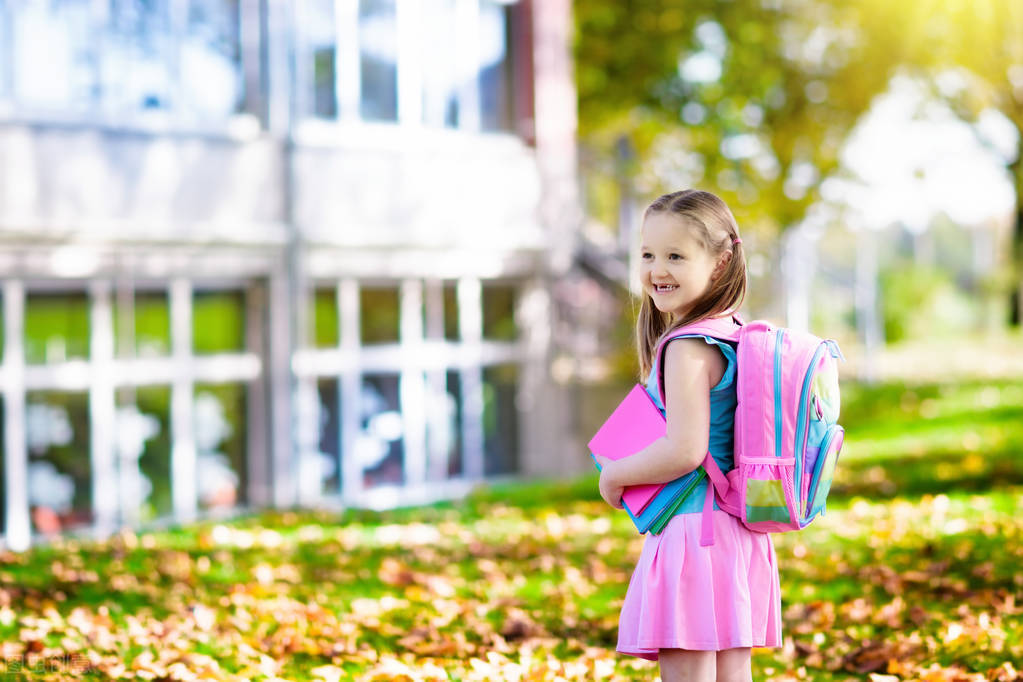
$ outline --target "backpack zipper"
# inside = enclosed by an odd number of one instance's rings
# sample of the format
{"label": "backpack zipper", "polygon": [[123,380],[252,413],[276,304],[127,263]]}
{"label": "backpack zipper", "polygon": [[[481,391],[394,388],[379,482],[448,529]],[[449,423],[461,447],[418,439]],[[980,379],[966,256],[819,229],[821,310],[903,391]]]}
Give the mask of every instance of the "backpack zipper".
{"label": "backpack zipper", "polygon": [[785,333],[784,329],[778,329],[776,335],[774,361],[774,396],[775,430],[775,456],[779,458],[782,456],[782,402],[781,398],[782,378],[782,369],[781,365],[782,357],[782,346]]}
{"label": "backpack zipper", "polygon": [[797,495],[800,495],[802,490],[801,481],[803,473],[802,468],[803,459],[799,453],[805,452],[806,442],[808,435],[808,420],[809,412],[806,404],[812,379],[816,371],[817,364],[823,352],[827,347],[825,343],[821,343],[815,351],[806,372],[801,392],[798,413],[797,428],[795,436],[794,453],[797,463],[795,474],[795,479]]}

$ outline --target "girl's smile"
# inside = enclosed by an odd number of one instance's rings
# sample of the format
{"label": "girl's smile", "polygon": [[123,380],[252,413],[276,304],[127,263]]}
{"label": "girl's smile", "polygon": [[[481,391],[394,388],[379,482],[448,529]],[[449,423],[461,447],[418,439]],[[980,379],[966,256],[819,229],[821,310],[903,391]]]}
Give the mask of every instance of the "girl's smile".
{"label": "girl's smile", "polygon": [[649,214],[643,225],[641,253],[641,278],[644,290],[652,299],[659,311],[681,316],[702,296],[709,286],[715,268],[716,262],[699,241],[694,238],[688,225],[678,216],[665,212]]}

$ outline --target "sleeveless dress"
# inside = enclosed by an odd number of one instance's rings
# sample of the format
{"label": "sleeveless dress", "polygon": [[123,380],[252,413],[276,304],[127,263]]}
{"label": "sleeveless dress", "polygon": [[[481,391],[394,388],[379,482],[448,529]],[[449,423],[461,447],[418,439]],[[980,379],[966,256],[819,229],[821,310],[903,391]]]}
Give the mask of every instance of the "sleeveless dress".
{"label": "sleeveless dress", "polygon": [[[780,647],[782,642],[780,588],[776,557],[770,535],[748,531],[737,518],[713,505],[714,545],[700,547],[702,510],[709,483],[705,477],[659,535],[648,534],[630,581],[620,614],[617,652],[657,661],[660,648],[715,651],[743,647]],[[705,336],[696,336],[719,348],[728,362],[723,378],[710,392],[711,408],[709,450],[724,473],[733,468],[736,354],[732,344]],[[664,408],[657,389],[655,365],[646,383],[647,390],[663,414]]]}

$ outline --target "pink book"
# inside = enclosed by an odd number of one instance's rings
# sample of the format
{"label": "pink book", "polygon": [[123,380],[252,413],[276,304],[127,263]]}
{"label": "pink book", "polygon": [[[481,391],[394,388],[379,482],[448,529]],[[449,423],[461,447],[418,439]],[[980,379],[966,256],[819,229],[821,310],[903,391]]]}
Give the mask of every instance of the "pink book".
{"label": "pink book", "polygon": [[[638,383],[607,419],[588,444],[591,452],[616,460],[629,456],[643,449],[666,433],[666,422],[644,387]],[[634,515],[639,515],[665,484],[643,484],[626,487],[623,496],[623,502]]]}

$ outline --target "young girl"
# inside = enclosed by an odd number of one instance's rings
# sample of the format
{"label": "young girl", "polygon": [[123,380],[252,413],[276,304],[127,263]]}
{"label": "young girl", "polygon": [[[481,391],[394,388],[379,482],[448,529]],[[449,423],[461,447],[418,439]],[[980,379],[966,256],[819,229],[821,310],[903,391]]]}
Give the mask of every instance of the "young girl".
{"label": "young girl", "polygon": [[[654,354],[661,339],[680,325],[733,313],[741,303],[746,291],[746,268],[735,219],[723,201],[709,192],[686,190],[661,196],[646,209],[642,228],[641,267],[643,298],[637,326],[638,354],[649,392],[667,418],[666,436],[630,457],[615,461],[601,457],[600,493],[606,502],[619,509],[624,487],[635,484],[668,482],[697,468],[709,451],[725,473],[733,467],[736,354],[732,344],[701,335],[670,341],[662,356],[666,406],[659,403]],[[781,645],[780,588],[774,549],[769,535],[749,531],[735,517],[713,506],[714,544],[701,547],[701,515],[708,484],[706,477],[659,535],[647,535],[620,613],[618,652],[659,661],[662,680],[751,680],[751,647],[776,647]]]}

